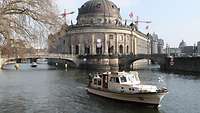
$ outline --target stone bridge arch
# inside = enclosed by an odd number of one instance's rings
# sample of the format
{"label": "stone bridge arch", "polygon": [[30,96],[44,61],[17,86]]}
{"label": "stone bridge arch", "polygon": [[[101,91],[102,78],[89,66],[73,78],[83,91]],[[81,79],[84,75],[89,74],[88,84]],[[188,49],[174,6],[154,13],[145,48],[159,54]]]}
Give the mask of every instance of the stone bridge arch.
{"label": "stone bridge arch", "polygon": [[[57,64],[65,66],[63,65],[68,64],[70,65],[68,66],[77,67],[79,66],[79,61],[77,57],[78,56],[73,55],[59,54],[54,54],[50,55],[44,55],[30,56],[30,55],[25,57],[9,58],[1,58],[0,64],[0,68],[2,68],[6,65],[8,64],[17,63],[15,62],[19,59],[42,59],[40,58],[44,59],[48,59],[48,62],[52,60],[53,62],[48,63],[50,64],[54,64],[59,63]],[[56,61],[58,62],[55,62]]]}
{"label": "stone bridge arch", "polygon": [[128,55],[120,56],[119,61],[119,65],[120,69],[130,69],[130,66],[136,61],[144,59],[150,60],[157,63],[157,64],[162,65],[165,63],[165,60],[167,56],[166,54],[154,54],[150,55],[146,54],[138,54],[136,55]]}

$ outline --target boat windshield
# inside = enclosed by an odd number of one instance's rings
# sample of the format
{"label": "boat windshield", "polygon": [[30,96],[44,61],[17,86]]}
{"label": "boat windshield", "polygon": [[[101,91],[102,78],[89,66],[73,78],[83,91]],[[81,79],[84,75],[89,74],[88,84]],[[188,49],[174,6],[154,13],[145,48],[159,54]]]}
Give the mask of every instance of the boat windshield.
{"label": "boat windshield", "polygon": [[121,78],[120,76],[121,82],[122,83],[127,82],[127,81],[126,77],[122,76]]}
{"label": "boat windshield", "polygon": [[112,83],[120,83],[119,80],[119,78],[117,77],[111,77],[110,80]]}

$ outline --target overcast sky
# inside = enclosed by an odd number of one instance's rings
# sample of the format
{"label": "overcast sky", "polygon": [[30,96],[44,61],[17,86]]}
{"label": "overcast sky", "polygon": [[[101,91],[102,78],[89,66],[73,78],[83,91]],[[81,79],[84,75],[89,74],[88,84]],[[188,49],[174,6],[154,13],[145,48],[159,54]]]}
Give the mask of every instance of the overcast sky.
{"label": "overcast sky", "polygon": [[[200,41],[200,8],[200,0],[112,0],[121,10],[121,15],[123,19],[129,19],[129,12],[133,12],[135,16],[137,15],[142,20],[151,20],[152,22],[153,23],[149,24],[150,28],[149,30],[145,30],[145,26],[148,24],[139,24],[139,27],[141,31],[145,33],[149,32],[153,33],[154,32],[158,34],[160,38],[164,39],[166,44],[167,42],[172,47],[176,47],[181,41],[182,40],[186,41],[187,45],[193,45],[199,41]],[[73,20],[74,22],[76,21],[76,17],[78,13],[78,8],[80,8],[82,4],[89,0],[57,0],[58,7],[61,13],[65,8],[68,12],[73,11],[77,12],[73,15],[68,16],[68,21]]]}

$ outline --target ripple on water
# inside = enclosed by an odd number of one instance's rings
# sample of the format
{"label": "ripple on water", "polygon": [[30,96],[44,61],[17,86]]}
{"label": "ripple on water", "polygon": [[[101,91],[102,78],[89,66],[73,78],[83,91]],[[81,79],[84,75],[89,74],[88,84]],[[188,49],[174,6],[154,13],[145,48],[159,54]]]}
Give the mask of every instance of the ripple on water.
{"label": "ripple on water", "polygon": [[150,69],[140,70],[140,77],[143,83],[147,83],[160,85],[159,80],[165,86],[169,89],[169,95],[168,93],[162,102],[162,106],[157,110],[152,108],[139,106],[132,104],[118,102],[100,97],[88,94],[85,89],[87,85],[88,80],[87,79],[90,72],[79,70],[70,70],[66,71],[58,70],[52,67],[48,67],[47,65],[43,65],[33,69],[29,66],[23,65],[23,69],[16,71],[14,69],[2,71],[0,73],[0,113],[198,113],[200,110],[200,101],[198,101],[200,98],[200,77],[197,75],[185,74],[161,73],[158,69],[154,67]]}

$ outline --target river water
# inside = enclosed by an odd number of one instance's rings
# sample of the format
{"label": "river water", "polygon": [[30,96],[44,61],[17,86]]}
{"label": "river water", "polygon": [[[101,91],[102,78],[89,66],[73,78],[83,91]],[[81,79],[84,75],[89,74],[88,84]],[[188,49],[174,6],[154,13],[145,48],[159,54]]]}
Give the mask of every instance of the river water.
{"label": "river water", "polygon": [[167,94],[163,100],[159,109],[156,109],[149,107],[140,106],[128,103],[122,103],[100,97],[88,94],[85,89],[87,86],[88,71],[78,70],[59,70],[53,67],[51,67],[45,64],[40,65],[36,68],[32,68],[27,64],[23,64],[18,71],[14,70],[13,66],[6,66],[7,70],[0,71],[0,113],[200,113],[200,75],[180,74],[174,74],[164,73],[160,72],[156,66],[152,66],[143,70],[139,70],[141,80],[145,83],[150,84],[156,84],[160,86],[165,86],[169,89],[169,94]]}

